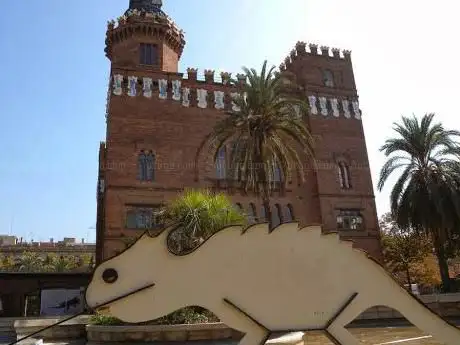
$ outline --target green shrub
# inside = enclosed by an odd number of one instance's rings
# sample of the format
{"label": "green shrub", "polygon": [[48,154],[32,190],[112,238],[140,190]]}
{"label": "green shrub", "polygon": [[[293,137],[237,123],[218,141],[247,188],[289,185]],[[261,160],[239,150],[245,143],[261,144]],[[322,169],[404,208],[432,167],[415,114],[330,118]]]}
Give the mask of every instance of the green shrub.
{"label": "green shrub", "polygon": [[[206,323],[219,322],[219,319],[211,312],[203,308],[196,306],[192,306],[177,310],[161,318],[151,321],[139,323],[141,325],[166,325],[189,324]],[[124,325],[124,322],[115,317],[96,313],[90,317],[89,323],[93,325],[109,326]]]}
{"label": "green shrub", "polygon": [[219,322],[219,319],[213,314],[209,311],[203,308],[195,306],[191,306],[193,307],[188,307],[177,310],[168,315],[158,319],[149,322],[149,324],[163,325],[186,324],[209,323],[215,322]]}
{"label": "green shrub", "polygon": [[105,315],[98,313],[94,314],[96,315],[92,315],[89,321],[91,325],[122,325],[123,323],[122,321],[115,317]]}

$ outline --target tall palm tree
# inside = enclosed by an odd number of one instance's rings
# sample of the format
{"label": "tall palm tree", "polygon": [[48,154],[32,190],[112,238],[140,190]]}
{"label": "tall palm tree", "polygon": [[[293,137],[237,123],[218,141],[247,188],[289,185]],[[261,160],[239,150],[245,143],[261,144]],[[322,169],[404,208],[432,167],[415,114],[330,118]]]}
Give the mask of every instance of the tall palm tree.
{"label": "tall palm tree", "polygon": [[420,121],[416,118],[402,117],[402,124],[394,124],[394,130],[398,136],[387,140],[381,149],[388,158],[381,170],[377,189],[382,190],[390,175],[398,169],[403,169],[401,174],[394,185],[390,195],[391,211],[396,222],[402,228],[411,228],[429,233],[434,243],[444,289],[450,290],[450,283],[446,252],[446,244],[455,231],[459,232],[460,216],[460,147],[455,138],[460,136],[460,131],[447,130],[439,123],[433,123],[434,114],[426,114]]}
{"label": "tall palm tree", "polygon": [[259,74],[256,70],[243,67],[247,81],[240,89],[239,95],[233,99],[238,111],[228,111],[228,117],[217,123],[212,132],[206,136],[197,150],[195,166],[198,170],[198,160],[204,148],[208,146],[214,162],[217,163],[219,153],[222,148],[229,148],[228,164],[227,171],[228,180],[238,182],[246,191],[251,190],[261,197],[271,229],[270,196],[278,179],[280,187],[285,187],[288,181],[291,181],[291,168],[295,171],[299,182],[304,182],[304,167],[307,160],[313,158],[313,138],[306,126],[302,115],[308,112],[308,106],[303,97],[287,89],[284,76],[274,72],[274,66],[267,70],[267,61],[265,61]]}

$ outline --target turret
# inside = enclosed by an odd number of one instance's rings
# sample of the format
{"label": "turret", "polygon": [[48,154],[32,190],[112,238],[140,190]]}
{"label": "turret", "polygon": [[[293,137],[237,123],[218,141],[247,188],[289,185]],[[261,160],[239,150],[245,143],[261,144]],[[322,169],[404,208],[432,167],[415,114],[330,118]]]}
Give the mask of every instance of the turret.
{"label": "turret", "polygon": [[114,67],[132,67],[150,70],[156,70],[170,72],[177,72],[178,68],[178,63],[185,45],[184,33],[161,8],[162,4],[162,0],[131,0],[129,4],[129,9],[121,16],[116,20],[109,21],[107,27],[105,52]]}

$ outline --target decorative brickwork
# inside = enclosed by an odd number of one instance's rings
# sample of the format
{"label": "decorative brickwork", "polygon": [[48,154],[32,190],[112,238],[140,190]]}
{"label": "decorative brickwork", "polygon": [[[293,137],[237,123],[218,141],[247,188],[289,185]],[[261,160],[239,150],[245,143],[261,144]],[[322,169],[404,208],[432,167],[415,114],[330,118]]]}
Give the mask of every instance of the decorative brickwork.
{"label": "decorative brickwork", "polygon": [[[111,62],[111,72],[107,110],[107,135],[105,145],[101,145],[99,180],[103,181],[104,188],[99,190],[98,238],[99,259],[109,257],[125,248],[130,239],[140,235],[142,231],[127,228],[127,211],[131,205],[151,207],[163,204],[175,197],[185,187],[206,187],[227,192],[235,203],[240,203],[251,218],[258,218],[259,214],[253,215],[252,205],[260,213],[262,202],[256,196],[239,191],[230,181],[220,178],[210,156],[199,161],[199,174],[197,182],[194,172],[194,157],[200,143],[218,121],[226,116],[228,110],[239,111],[232,100],[246,81],[243,74],[224,72],[217,73],[211,68],[201,72],[194,68],[188,68],[185,73],[178,73],[178,63],[185,45],[184,33],[164,12],[140,11],[135,5],[127,14],[108,24],[106,44],[106,52]],[[304,119],[316,140],[316,163],[305,161],[306,181],[303,185],[294,179],[285,191],[275,191],[271,203],[275,211],[275,205],[290,205],[291,211],[302,224],[322,224],[324,231],[338,231],[337,218],[345,210],[358,211],[364,221],[359,230],[353,229],[341,230],[342,238],[354,240],[358,246],[380,259],[379,231],[368,158],[350,52],[298,41],[281,64],[279,72],[298,85],[294,92],[302,93],[310,106],[310,113]],[[154,153],[154,179],[147,181],[138,179],[138,155],[142,150]],[[139,58],[140,43],[155,45],[159,56],[158,63],[153,65],[142,64]],[[343,188],[336,159],[339,155],[347,158],[347,174],[352,183],[351,188]],[[326,84],[324,77],[326,69],[329,80]]]}

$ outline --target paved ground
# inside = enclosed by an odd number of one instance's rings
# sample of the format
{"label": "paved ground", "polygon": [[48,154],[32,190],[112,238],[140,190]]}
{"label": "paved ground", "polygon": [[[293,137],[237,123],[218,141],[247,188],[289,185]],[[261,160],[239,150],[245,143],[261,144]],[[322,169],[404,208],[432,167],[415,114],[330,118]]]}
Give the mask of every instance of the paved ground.
{"label": "paved ground", "polygon": [[[393,322],[390,327],[376,327],[371,324],[362,325],[358,328],[351,328],[350,332],[360,339],[363,345],[442,345],[435,341],[428,335],[421,332],[417,329],[412,327],[408,327],[402,322]],[[305,345],[333,345],[325,336],[317,332],[313,332],[308,334]],[[202,341],[174,342],[173,345],[237,345],[237,341],[228,340],[222,341]],[[54,343],[44,342],[43,345],[102,345],[90,343],[86,344],[84,339],[77,339],[72,341],[52,342]],[[111,343],[111,345],[172,345],[172,342],[156,342],[154,343]],[[13,339],[2,338],[0,333],[0,345],[8,345]],[[32,342],[23,342],[17,345],[36,345]]]}

